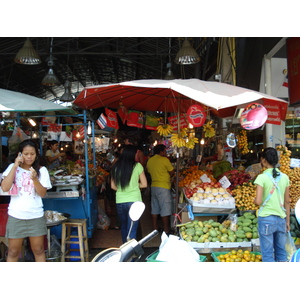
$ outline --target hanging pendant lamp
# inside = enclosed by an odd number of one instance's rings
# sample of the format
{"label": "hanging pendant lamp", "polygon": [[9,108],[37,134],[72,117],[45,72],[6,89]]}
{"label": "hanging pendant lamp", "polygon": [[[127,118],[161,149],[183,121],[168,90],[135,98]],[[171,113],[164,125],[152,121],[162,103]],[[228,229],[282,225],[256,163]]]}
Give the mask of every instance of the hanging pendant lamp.
{"label": "hanging pendant lamp", "polygon": [[73,94],[71,92],[71,82],[68,80],[67,79],[64,85],[65,91],[63,95],[61,96],[60,101],[66,102],[70,102],[74,100],[75,98]]}
{"label": "hanging pendant lamp", "polygon": [[48,72],[43,79],[41,83],[43,85],[47,86],[51,86],[60,85],[60,83],[52,68],[54,64],[52,55],[53,39],[54,38],[51,38],[50,51],[50,57],[48,62],[48,66],[49,68]]}
{"label": "hanging pendant lamp", "polygon": [[195,50],[191,45],[187,38],[185,38],[181,48],[177,54],[175,59],[175,63],[184,65],[189,64],[194,64],[200,61],[200,57],[199,56]]}
{"label": "hanging pendant lamp", "polygon": [[14,60],[17,63],[27,65],[36,65],[41,63],[41,60],[36,50],[34,49],[32,44],[28,37],[23,46],[19,51],[16,56]]}
{"label": "hanging pendant lamp", "polygon": [[54,72],[52,67],[53,65],[53,61],[49,61],[48,64],[49,68],[48,72],[43,79],[41,83],[43,85],[47,86],[51,86],[60,85],[60,83],[57,77]]}

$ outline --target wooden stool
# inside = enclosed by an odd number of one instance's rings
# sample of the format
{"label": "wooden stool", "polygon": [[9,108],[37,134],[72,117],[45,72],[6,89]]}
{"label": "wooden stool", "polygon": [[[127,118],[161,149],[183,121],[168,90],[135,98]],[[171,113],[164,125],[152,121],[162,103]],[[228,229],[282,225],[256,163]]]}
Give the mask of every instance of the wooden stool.
{"label": "wooden stool", "polygon": [[[89,261],[87,233],[86,223],[86,219],[70,219],[62,223],[62,233],[61,248],[62,254],[61,261],[64,262],[66,258],[80,259],[80,262]],[[79,245],[79,249],[70,249],[71,244]],[[76,227],[77,231],[77,235],[72,235],[71,229]],[[76,256],[70,254],[71,251],[78,252],[80,254]],[[74,240],[77,237],[78,241]]]}

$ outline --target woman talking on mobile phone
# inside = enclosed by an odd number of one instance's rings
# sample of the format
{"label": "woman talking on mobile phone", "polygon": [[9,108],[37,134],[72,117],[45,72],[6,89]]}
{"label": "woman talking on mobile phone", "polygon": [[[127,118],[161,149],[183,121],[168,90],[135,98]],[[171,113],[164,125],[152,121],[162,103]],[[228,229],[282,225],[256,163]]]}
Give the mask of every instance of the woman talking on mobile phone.
{"label": "woman talking on mobile phone", "polygon": [[17,190],[17,195],[12,195],[8,209],[8,219],[6,229],[6,235],[9,244],[8,251],[7,262],[13,262],[17,261],[22,247],[23,239],[28,237],[36,262],[46,262],[44,243],[44,237],[47,233],[46,221],[44,215],[42,199],[46,194],[47,190],[51,188],[50,176],[45,166],[40,167],[38,147],[35,142],[31,140],[25,140],[19,144],[19,152],[14,162],[8,166],[2,175],[1,189],[5,192],[9,191],[15,183]]}

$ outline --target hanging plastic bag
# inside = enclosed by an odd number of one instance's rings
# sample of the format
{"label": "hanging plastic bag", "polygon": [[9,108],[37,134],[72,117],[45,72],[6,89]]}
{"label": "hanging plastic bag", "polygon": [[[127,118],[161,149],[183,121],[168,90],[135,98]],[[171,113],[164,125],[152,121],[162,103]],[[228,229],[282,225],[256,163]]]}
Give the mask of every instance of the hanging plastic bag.
{"label": "hanging plastic bag", "polygon": [[295,245],[294,241],[290,233],[290,231],[289,230],[286,234],[286,241],[285,248],[287,256],[288,261],[290,261],[293,255],[297,250],[296,246]]}
{"label": "hanging plastic bag", "polygon": [[102,209],[101,207],[98,207],[98,217],[97,228],[100,229],[106,230],[109,229],[110,223],[111,225],[111,221],[110,219]]}
{"label": "hanging plastic bag", "polygon": [[29,138],[20,127],[15,124],[14,130],[11,137],[8,140],[9,156],[12,157],[16,156],[18,149],[20,143],[25,140]]}

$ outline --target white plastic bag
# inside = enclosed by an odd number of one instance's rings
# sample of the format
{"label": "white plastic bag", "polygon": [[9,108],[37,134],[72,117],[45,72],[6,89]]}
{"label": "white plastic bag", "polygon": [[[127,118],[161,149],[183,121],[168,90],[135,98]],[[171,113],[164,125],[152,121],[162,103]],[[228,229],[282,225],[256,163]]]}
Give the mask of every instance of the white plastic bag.
{"label": "white plastic bag", "polygon": [[198,253],[194,250],[192,246],[189,245],[186,241],[182,240],[177,236],[171,235],[167,236],[165,232],[163,232],[161,237],[162,241],[159,248],[159,252],[156,258],[156,260],[167,262],[188,262],[198,262],[200,261],[200,257]]}

